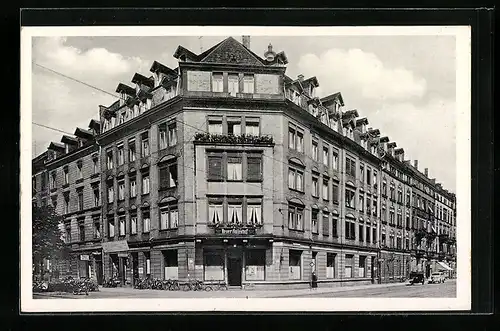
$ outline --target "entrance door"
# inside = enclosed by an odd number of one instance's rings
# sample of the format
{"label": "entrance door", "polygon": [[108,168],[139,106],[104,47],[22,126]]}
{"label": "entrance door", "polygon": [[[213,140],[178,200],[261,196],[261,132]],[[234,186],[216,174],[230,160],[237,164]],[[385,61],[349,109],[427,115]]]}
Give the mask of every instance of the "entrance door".
{"label": "entrance door", "polygon": [[242,274],[242,261],[240,257],[228,257],[228,267],[227,265],[228,273],[228,285],[231,286],[241,286],[242,280],[241,282]]}
{"label": "entrance door", "polygon": [[133,285],[136,285],[136,281],[137,283],[140,276],[139,275],[139,270],[138,253],[132,253],[132,270],[133,278],[132,276]]}
{"label": "entrance door", "polygon": [[96,258],[95,262],[96,268],[96,276],[98,284],[101,285],[103,284],[103,269],[102,260],[99,259],[98,261]]}
{"label": "entrance door", "polygon": [[375,266],[376,261],[375,263],[375,257],[372,256],[371,259],[371,281],[373,285],[376,281]]}

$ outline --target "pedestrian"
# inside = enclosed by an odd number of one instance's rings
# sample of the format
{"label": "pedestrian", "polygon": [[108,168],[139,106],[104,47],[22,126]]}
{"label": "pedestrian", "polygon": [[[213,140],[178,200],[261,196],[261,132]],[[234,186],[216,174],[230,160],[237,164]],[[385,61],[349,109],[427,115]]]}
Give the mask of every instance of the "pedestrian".
{"label": "pedestrian", "polygon": [[313,270],[312,277],[312,284],[311,284],[313,289],[316,289],[318,284],[317,283],[318,279],[316,274]]}

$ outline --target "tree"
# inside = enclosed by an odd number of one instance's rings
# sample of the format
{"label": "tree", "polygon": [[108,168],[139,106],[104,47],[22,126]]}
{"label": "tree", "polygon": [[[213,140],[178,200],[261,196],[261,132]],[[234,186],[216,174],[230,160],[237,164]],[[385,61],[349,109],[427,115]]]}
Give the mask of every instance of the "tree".
{"label": "tree", "polygon": [[62,239],[62,233],[59,226],[64,218],[57,214],[52,206],[43,206],[41,207],[33,206],[32,215],[32,248],[33,266],[36,273],[37,268],[43,280],[43,263],[44,259],[51,259],[64,257],[67,251],[64,241]]}

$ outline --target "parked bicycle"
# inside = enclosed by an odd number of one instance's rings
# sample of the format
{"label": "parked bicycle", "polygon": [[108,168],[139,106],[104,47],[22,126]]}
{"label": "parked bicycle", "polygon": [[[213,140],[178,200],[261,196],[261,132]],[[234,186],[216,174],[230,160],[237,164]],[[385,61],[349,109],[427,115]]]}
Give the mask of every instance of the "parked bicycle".
{"label": "parked bicycle", "polygon": [[165,281],[164,282],[164,288],[165,290],[174,291],[178,291],[180,290],[180,286],[177,280],[173,280],[169,279]]}
{"label": "parked bicycle", "polygon": [[210,285],[202,283],[204,282],[200,280],[189,280],[183,287],[184,291],[212,291],[213,289]]}
{"label": "parked bicycle", "polygon": [[218,283],[212,284],[212,288],[215,290],[228,290],[228,287],[225,281],[222,281],[220,280],[216,282]]}

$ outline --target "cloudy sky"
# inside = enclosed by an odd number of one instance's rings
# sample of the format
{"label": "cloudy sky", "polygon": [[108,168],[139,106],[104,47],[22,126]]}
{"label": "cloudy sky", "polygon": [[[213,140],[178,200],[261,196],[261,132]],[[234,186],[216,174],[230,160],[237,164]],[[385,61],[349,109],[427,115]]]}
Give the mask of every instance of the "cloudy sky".
{"label": "cloudy sky", "polygon": [[[286,73],[293,78],[302,73],[305,77],[316,76],[319,81],[319,97],[340,91],[343,96],[347,109],[357,109],[360,115],[368,118],[370,126],[379,129],[400,147],[404,147],[406,159],[419,159],[419,169],[429,168],[429,176],[434,177],[447,188],[455,192],[456,182],[455,123],[456,86],[455,61],[455,36],[339,36],[301,37],[251,36],[251,50],[262,56],[271,42],[275,51],[285,51],[289,61]],[[179,44],[197,53],[209,48],[226,37],[182,37],[37,37],[33,38],[33,62],[57,71],[103,90],[113,93],[119,82],[130,84],[134,72],[150,75],[149,68],[154,60],[174,68],[178,65],[172,55]],[[32,78],[33,98],[33,122],[73,133],[77,126],[86,128],[91,118],[97,118],[99,105],[109,105],[116,100],[112,96],[55,74],[34,65]],[[33,152],[37,155],[43,152],[51,141],[60,141],[62,133],[33,125]],[[241,41],[241,35],[233,37]]]}

